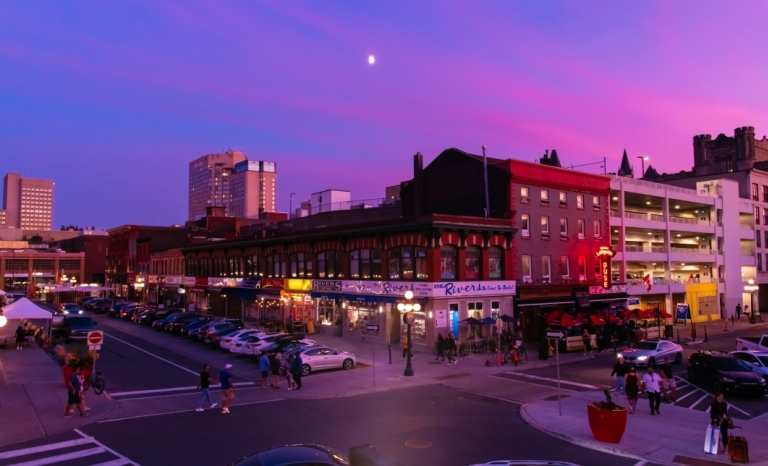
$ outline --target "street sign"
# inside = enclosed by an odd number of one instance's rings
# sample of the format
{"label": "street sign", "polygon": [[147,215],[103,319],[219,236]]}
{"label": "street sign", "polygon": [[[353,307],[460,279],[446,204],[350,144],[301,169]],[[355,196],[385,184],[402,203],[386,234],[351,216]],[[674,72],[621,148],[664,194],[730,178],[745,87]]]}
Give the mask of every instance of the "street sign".
{"label": "street sign", "polygon": [[92,351],[97,351],[101,349],[101,345],[89,345],[89,350]]}
{"label": "street sign", "polygon": [[378,331],[379,329],[379,325],[367,325],[366,328],[366,330],[371,331]]}
{"label": "street sign", "polygon": [[557,331],[547,331],[546,334],[547,338],[558,339],[562,339],[564,336],[565,335],[561,332]]}
{"label": "street sign", "polygon": [[415,321],[415,317],[413,312],[406,312],[403,317],[403,322],[409,325],[413,325],[414,321]]}
{"label": "street sign", "polygon": [[87,340],[88,344],[92,346],[99,345],[103,342],[103,331],[90,331],[87,336]]}

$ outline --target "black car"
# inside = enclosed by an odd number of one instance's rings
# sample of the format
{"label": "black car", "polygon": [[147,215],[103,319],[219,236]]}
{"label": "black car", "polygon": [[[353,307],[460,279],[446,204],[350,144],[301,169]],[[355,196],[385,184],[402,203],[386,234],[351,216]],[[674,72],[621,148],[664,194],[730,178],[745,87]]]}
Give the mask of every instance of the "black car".
{"label": "black car", "polygon": [[169,314],[166,318],[160,320],[153,323],[152,327],[162,331],[165,331],[168,327],[170,325],[178,319],[183,318],[188,318],[185,316],[193,316],[198,314],[192,313],[178,312],[174,312]]}
{"label": "black car", "polygon": [[181,328],[180,333],[179,331],[180,336],[187,336],[189,337],[196,336],[199,328],[206,324],[210,322],[211,318],[209,317],[204,318],[204,319],[187,324]]}
{"label": "black car", "polygon": [[193,339],[200,341],[205,341],[207,335],[214,332],[222,329],[228,326],[236,326],[241,327],[243,326],[242,322],[238,319],[217,319],[206,324],[200,327],[196,337],[193,334]]}
{"label": "black car", "polygon": [[65,317],[63,321],[61,332],[63,332],[64,337],[67,342],[74,339],[86,339],[89,332],[96,330],[96,322],[91,317],[78,315],[79,316]]}
{"label": "black car", "polygon": [[107,314],[110,308],[114,305],[114,301],[111,299],[100,299],[93,301],[89,302],[90,310],[95,314]]}
{"label": "black car", "polygon": [[761,396],[766,393],[766,381],[747,363],[729,354],[717,352],[697,351],[690,356],[688,362],[688,377],[691,382],[700,382],[711,386],[715,393],[741,394]]}
{"label": "black car", "polygon": [[244,458],[237,462],[230,465],[233,466],[277,466],[300,465],[327,466],[347,466],[351,463],[339,453],[327,447],[319,445],[303,444],[305,445],[291,445],[269,449]]}
{"label": "black car", "polygon": [[141,314],[137,321],[140,325],[144,325],[151,326],[155,321],[164,319],[175,312],[169,309],[161,309],[153,308]]}
{"label": "black car", "polygon": [[136,304],[134,303],[116,302],[115,304],[108,309],[107,314],[108,317],[114,317],[118,316],[121,309],[127,306],[134,305]]}
{"label": "black car", "polygon": [[202,320],[207,318],[195,313],[189,313],[183,313],[180,317],[175,319],[170,323],[166,326],[165,330],[171,333],[175,333],[177,334],[181,332],[181,328],[191,323]]}

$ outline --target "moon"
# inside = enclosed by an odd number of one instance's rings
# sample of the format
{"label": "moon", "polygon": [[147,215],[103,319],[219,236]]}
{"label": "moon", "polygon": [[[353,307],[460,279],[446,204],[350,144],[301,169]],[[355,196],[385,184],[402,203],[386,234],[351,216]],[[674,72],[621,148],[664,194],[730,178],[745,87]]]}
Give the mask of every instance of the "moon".
{"label": "moon", "polygon": [[368,63],[372,65],[375,63],[375,57],[373,55],[369,55],[368,59]]}

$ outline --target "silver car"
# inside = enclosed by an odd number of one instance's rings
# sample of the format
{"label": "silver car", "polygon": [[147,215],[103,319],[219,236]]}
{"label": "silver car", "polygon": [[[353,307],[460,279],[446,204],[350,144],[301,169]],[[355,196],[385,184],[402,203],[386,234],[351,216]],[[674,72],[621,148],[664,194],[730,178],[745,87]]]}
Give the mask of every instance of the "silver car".
{"label": "silver car", "polygon": [[665,340],[657,340],[642,340],[631,347],[621,352],[618,356],[623,356],[626,362],[630,364],[643,367],[648,366],[653,367],[663,362],[664,358],[668,358],[676,364],[680,364],[683,359],[683,347],[673,342]]}
{"label": "silver car", "polygon": [[333,349],[328,347],[320,346],[312,346],[298,350],[294,350],[291,354],[295,355],[300,354],[302,359],[304,376],[309,375],[312,371],[342,368],[346,370],[352,369],[356,363],[356,358],[354,354]]}
{"label": "silver car", "polygon": [[744,351],[736,351],[731,353],[734,356],[754,366],[753,370],[759,374],[764,379],[768,382],[768,352]]}

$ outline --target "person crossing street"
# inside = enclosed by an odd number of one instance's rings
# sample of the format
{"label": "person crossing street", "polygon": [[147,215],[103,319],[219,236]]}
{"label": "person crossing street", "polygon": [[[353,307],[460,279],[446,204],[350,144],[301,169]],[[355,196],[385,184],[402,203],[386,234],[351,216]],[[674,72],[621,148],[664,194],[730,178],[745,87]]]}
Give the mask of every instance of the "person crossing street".
{"label": "person crossing street", "polygon": [[217,407],[217,403],[212,402],[210,395],[210,383],[212,380],[210,376],[208,364],[203,364],[203,368],[199,376],[199,380],[198,384],[196,388],[201,391],[198,406],[196,410],[198,412],[204,411],[203,404],[204,401],[207,401],[211,408]]}

